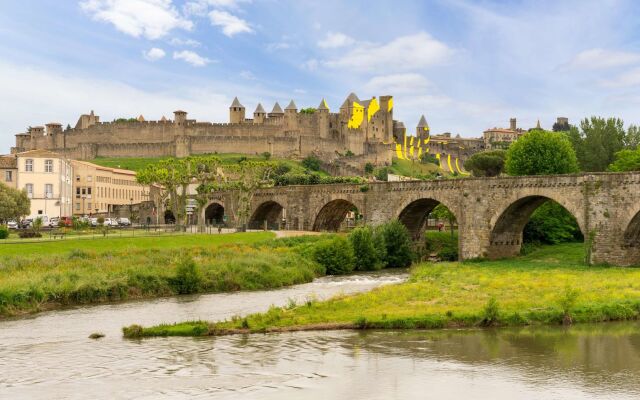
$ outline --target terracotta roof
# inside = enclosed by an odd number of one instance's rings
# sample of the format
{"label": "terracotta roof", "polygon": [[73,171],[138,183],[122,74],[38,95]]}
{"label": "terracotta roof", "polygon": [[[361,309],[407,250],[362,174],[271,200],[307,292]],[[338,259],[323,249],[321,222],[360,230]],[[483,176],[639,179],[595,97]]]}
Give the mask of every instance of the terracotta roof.
{"label": "terracotta roof", "polygon": [[513,134],[517,134],[519,132],[510,129],[502,128],[493,128],[483,131],[486,132],[505,133]]}
{"label": "terracotta roof", "polygon": [[108,171],[110,172],[136,176],[136,171],[117,168],[107,167],[99,165],[85,161],[77,160],[71,160],[71,164],[74,165],[82,165],[94,168],[98,170]]}
{"label": "terracotta roof", "polygon": [[37,149],[35,150],[31,150],[15,154],[17,155],[15,156],[22,157],[33,157],[40,158],[44,157],[59,158],[65,158],[64,156],[57,153],[52,152],[48,150],[41,149]]}
{"label": "terracotta roof", "polygon": [[17,168],[17,160],[15,156],[11,155],[6,155],[4,156],[0,156],[0,168],[7,169],[13,169]]}

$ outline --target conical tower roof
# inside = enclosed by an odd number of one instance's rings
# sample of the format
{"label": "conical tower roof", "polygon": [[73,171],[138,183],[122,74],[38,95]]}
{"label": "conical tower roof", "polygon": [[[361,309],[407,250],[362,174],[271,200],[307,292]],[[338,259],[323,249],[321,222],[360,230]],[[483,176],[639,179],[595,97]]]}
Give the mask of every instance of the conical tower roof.
{"label": "conical tower roof", "polygon": [[140,116],[136,119],[140,122],[144,122],[145,121],[145,117],[144,119],[143,115],[138,115]]}
{"label": "conical tower roof", "polygon": [[259,103],[256,108],[254,112],[254,114],[265,114],[266,112],[261,104],[262,103]]}
{"label": "conical tower roof", "polygon": [[324,98],[321,101],[319,106],[318,107],[319,110],[329,110],[329,108]]}
{"label": "conical tower roof", "polygon": [[347,100],[349,100],[350,102],[357,101],[355,102],[360,102],[360,100],[357,95],[353,92],[352,92],[348,95]]}
{"label": "conical tower roof", "polygon": [[297,110],[297,106],[295,104],[293,100],[291,100],[287,107],[286,106],[285,110]]}
{"label": "conical tower roof", "polygon": [[244,108],[244,107],[239,101],[237,97],[234,97],[234,99],[230,107],[240,108]]}
{"label": "conical tower roof", "polygon": [[398,121],[395,126],[395,127],[399,128],[403,128],[404,130],[405,126],[404,123],[402,121]]}
{"label": "conical tower roof", "polygon": [[271,114],[284,114],[284,113],[281,107],[277,101],[274,105],[273,110],[272,108]]}
{"label": "conical tower roof", "polygon": [[417,126],[419,128],[427,128],[429,127],[428,124],[424,115],[422,115]]}
{"label": "conical tower roof", "polygon": [[540,123],[539,119],[537,120],[536,129],[540,130],[542,129]]}

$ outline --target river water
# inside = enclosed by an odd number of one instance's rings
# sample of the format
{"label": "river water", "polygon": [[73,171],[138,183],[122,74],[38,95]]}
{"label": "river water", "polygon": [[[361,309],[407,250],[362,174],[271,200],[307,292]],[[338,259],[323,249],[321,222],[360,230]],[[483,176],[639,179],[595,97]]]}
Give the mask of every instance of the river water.
{"label": "river water", "polygon": [[[367,332],[344,331],[246,335],[212,338],[155,338],[140,340],[126,340],[121,337],[120,327],[134,323],[146,325],[192,319],[216,320],[268,309],[271,304],[284,305],[290,298],[300,303],[311,296],[321,299],[341,293],[364,291],[380,285],[401,282],[406,275],[384,273],[372,275],[319,279],[311,283],[274,291],[193,296],[87,307],[43,313],[32,317],[0,322],[0,399],[7,399],[286,399],[640,399],[640,324],[624,323],[576,326],[568,329],[558,327],[488,330],[459,330],[404,332],[375,331]],[[106,337],[99,340],[87,339],[91,332],[104,332]]]}

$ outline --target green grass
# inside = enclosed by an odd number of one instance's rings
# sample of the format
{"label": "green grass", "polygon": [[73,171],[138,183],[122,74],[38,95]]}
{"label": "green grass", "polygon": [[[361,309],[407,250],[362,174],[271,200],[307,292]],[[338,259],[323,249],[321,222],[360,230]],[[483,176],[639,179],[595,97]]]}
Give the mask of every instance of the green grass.
{"label": "green grass", "polygon": [[[27,244],[18,246],[23,252],[0,256],[0,317],[16,315],[61,307],[62,306],[165,296],[187,293],[208,293],[244,290],[261,290],[308,282],[325,272],[305,255],[304,246],[309,246],[313,238],[298,242],[273,239],[272,233],[246,233],[223,235],[192,235],[162,238],[111,239],[57,242],[45,250],[39,247],[50,244]],[[194,271],[183,268],[186,260],[195,264]]]}
{"label": "green grass", "polygon": [[[151,164],[155,163],[161,160],[170,158],[172,157],[158,157],[154,158],[136,157],[108,158],[99,157],[89,161],[95,164],[107,167],[126,169],[136,171],[140,170]],[[235,164],[244,158],[256,161],[263,161],[266,159],[261,155],[250,155],[235,153],[222,153],[220,154],[214,154],[225,164]],[[289,159],[273,158],[269,160],[286,164],[291,167],[292,172],[297,172],[301,173],[305,170],[299,161]],[[321,171],[320,174],[327,174]]]}
{"label": "green grass", "polygon": [[424,176],[430,175],[439,172],[444,175],[446,174],[444,170],[439,169],[437,165],[430,163],[421,163],[417,161],[413,162],[409,160],[402,160],[394,158],[392,161],[392,164],[389,171],[390,173],[405,176],[418,178]]}
{"label": "green grass", "polygon": [[[273,237],[274,233],[266,232],[244,233],[215,235],[203,234],[181,234],[153,237],[116,237],[112,236],[104,238],[99,236],[94,239],[68,239],[45,242],[28,242],[13,244],[0,244],[0,257],[17,256],[22,256],[52,255],[68,253],[75,250],[80,251],[89,251],[96,254],[107,252],[143,249],[158,249],[162,250],[186,248],[201,246],[213,246],[232,243],[243,244],[255,243]],[[4,264],[0,259],[0,266]]]}
{"label": "green grass", "polygon": [[185,336],[192,326],[194,336],[247,332],[273,332],[317,328],[359,328],[398,329],[551,324],[560,324],[568,316],[575,322],[597,322],[601,321],[635,319],[640,316],[640,268],[600,267],[585,266],[582,262],[584,252],[582,244],[573,243],[539,248],[528,255],[509,260],[421,264],[412,268],[410,280],[405,283],[378,288],[368,293],[338,297],[327,301],[309,303],[293,308],[272,308],[268,312],[216,323],[208,323],[206,330],[192,322],[139,329],[136,336],[170,335],[178,331]]}

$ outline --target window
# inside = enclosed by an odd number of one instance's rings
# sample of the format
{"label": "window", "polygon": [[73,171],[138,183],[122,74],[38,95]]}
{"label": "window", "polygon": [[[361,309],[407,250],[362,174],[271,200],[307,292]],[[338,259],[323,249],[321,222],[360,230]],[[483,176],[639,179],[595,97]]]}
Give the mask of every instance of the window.
{"label": "window", "polygon": [[33,159],[27,159],[25,162],[25,171],[28,172],[33,172]]}
{"label": "window", "polygon": [[75,208],[76,210],[80,210],[80,203],[75,203]]}
{"label": "window", "polygon": [[76,187],[76,198],[79,198],[80,196],[80,188],[78,187]]}
{"label": "window", "polygon": [[27,193],[28,198],[33,198],[33,184],[32,184],[29,183],[25,185],[25,189]]}
{"label": "window", "polygon": [[8,182],[12,182],[12,171],[5,171],[5,181]]}
{"label": "window", "polygon": [[92,182],[92,177],[90,174],[88,177],[87,175],[87,180],[88,182]]}
{"label": "window", "polygon": [[45,184],[45,198],[52,198],[53,196],[53,185],[51,184]]}
{"label": "window", "polygon": [[90,211],[91,209],[92,203],[90,202],[88,204],[87,202],[87,207]]}
{"label": "window", "polygon": [[45,160],[45,172],[48,173],[52,173],[53,171],[53,160],[49,159]]}
{"label": "window", "polygon": [[87,189],[87,194],[90,195],[92,194],[92,189],[93,188],[89,187]]}
{"label": "window", "polygon": [[76,175],[76,181],[80,181],[80,175]]}
{"label": "window", "polygon": [[81,191],[82,195],[85,195],[86,193],[86,188],[82,188]]}

